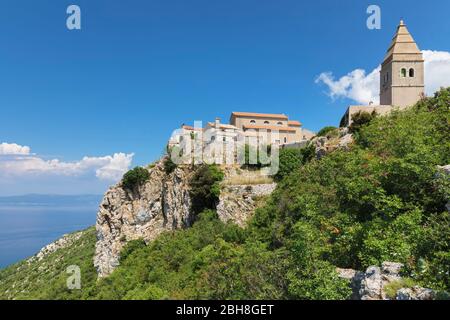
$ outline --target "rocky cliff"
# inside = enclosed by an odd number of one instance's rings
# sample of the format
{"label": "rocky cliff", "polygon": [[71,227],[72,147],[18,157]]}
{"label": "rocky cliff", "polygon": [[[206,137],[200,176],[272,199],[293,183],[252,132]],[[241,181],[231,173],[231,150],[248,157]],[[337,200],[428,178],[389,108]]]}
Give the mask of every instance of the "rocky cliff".
{"label": "rocky cliff", "polygon": [[345,269],[337,268],[337,272],[341,278],[349,279],[353,293],[351,299],[356,300],[435,300],[436,294],[433,290],[416,286],[407,287],[407,282],[401,277],[401,270],[404,264],[392,262],[383,262],[381,268],[377,266],[369,266],[365,272],[351,269]]}
{"label": "rocky cliff", "polygon": [[[164,171],[163,159],[148,169],[151,178],[143,185],[133,190],[126,190],[120,182],[107,191],[100,205],[96,220],[97,240],[94,259],[94,264],[100,277],[110,274],[119,263],[120,252],[128,240],[143,239],[147,242],[152,241],[163,232],[192,226],[193,217],[190,211],[191,201],[189,194],[189,182],[195,172],[191,166],[178,166],[170,175]],[[243,174],[241,169],[232,170],[226,169],[224,185],[217,208],[219,218],[224,222],[231,221],[243,226],[256,208],[258,197],[270,194],[276,186],[272,183],[265,183],[248,185],[228,185],[238,173]]]}

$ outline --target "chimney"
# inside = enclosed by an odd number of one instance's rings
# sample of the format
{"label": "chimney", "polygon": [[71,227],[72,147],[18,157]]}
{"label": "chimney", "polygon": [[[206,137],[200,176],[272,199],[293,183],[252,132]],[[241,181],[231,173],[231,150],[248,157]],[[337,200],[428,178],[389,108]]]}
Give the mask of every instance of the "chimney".
{"label": "chimney", "polygon": [[221,118],[217,117],[215,119],[215,127],[216,129],[220,129],[220,119]]}

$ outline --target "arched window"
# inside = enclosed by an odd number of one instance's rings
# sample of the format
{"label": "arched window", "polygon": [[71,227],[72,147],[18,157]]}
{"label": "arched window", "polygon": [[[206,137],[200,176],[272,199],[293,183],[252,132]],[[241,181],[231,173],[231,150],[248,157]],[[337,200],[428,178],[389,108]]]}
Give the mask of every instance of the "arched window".
{"label": "arched window", "polygon": [[269,121],[264,121],[264,124],[269,124]]}
{"label": "arched window", "polygon": [[409,77],[414,77],[415,75],[415,70],[412,68],[410,68],[409,71]]}
{"label": "arched window", "polygon": [[276,123],[279,125],[280,125],[284,124],[281,122]]}
{"label": "arched window", "polygon": [[255,120],[251,120],[250,122],[251,124],[255,124],[257,122]]}
{"label": "arched window", "polygon": [[402,68],[401,71],[401,77],[406,77],[407,72],[405,68]]}

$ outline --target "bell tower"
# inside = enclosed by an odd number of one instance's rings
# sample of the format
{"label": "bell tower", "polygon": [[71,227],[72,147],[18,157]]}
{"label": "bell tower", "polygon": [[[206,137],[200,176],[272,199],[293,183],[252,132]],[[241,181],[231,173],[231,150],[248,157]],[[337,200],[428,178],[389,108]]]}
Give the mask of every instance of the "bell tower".
{"label": "bell tower", "polygon": [[422,54],[403,21],[401,20],[394,37],[383,62],[380,74],[380,104],[396,106],[402,108],[414,105],[421,97],[424,93],[424,60]]}

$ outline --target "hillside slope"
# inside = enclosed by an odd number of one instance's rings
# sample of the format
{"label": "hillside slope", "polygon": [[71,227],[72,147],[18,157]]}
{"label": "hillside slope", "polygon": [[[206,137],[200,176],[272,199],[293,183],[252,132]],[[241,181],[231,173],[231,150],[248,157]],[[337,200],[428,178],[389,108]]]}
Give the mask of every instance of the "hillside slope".
{"label": "hillside slope", "polygon": [[[435,97],[425,99],[409,110],[395,113],[387,117],[377,117],[353,132],[354,144],[309,161],[300,161],[294,157],[281,157],[295,163],[289,173],[283,176],[274,192],[261,208],[257,209],[248,226],[243,228],[231,223],[222,222],[215,211],[206,210],[196,215],[190,228],[164,232],[149,243],[139,239],[130,241],[122,248],[117,268],[108,276],[97,281],[92,261],[94,253],[94,232],[90,229],[70,246],[47,256],[41,261],[23,262],[0,272],[0,297],[8,298],[157,299],[345,299],[350,297],[351,291],[348,281],[339,277],[336,267],[363,270],[372,265],[380,266],[384,261],[395,261],[405,266],[400,272],[406,280],[398,285],[410,287],[416,285],[432,288],[437,291],[450,291],[450,218],[446,206],[450,197],[450,181],[441,166],[450,164],[450,88],[441,90]],[[70,264],[80,264],[83,278],[81,290],[65,290],[65,268]],[[395,297],[396,290],[394,285],[391,289]]]}

